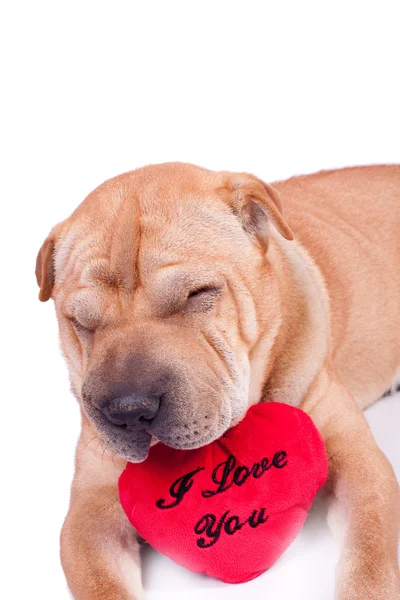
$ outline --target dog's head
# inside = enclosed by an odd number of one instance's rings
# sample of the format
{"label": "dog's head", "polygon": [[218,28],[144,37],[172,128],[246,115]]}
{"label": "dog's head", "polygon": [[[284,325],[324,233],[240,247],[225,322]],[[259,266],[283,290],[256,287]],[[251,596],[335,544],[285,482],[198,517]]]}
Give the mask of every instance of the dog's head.
{"label": "dog's head", "polygon": [[39,251],[36,270],[41,300],[55,299],[62,348],[68,363],[73,390],[87,416],[109,447],[128,460],[140,461],[146,458],[151,441],[156,439],[179,449],[197,448],[214,440],[242,418],[250,404],[259,399],[268,353],[280,323],[280,305],[277,281],[269,257],[270,223],[288,240],[293,236],[284,220],[278,195],[272,188],[248,174],[216,173],[188,165],[174,163],[143,168],[108,181],[88,196],[69,219],[55,227]]}

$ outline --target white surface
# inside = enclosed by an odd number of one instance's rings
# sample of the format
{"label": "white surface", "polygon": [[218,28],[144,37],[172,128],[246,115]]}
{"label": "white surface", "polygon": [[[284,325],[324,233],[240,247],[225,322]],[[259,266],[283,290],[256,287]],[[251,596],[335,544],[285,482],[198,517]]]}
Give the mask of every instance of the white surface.
{"label": "white surface", "polygon": [[[74,449],[79,427],[77,407],[68,390],[66,370],[58,350],[56,321],[51,303],[40,305],[33,273],[36,253],[52,225],[65,218],[94,187],[109,177],[144,164],[172,160],[193,162],[210,168],[251,171],[268,181],[298,173],[362,163],[400,162],[400,96],[398,78],[400,39],[398,34],[399,6],[398,0],[378,2],[268,2],[264,0],[136,1],[105,2],[80,0],[66,2],[16,0],[2,3],[0,19],[1,93],[0,127],[1,161],[0,197],[1,325],[1,403],[0,456],[1,464],[0,527],[3,556],[0,597],[10,599],[67,600],[68,594],[58,557],[59,531],[67,509]],[[168,600],[206,595],[220,600],[247,595],[278,600],[330,598],[337,550],[320,516],[310,519],[296,543],[270,572],[243,587],[227,586],[192,575],[156,555],[146,556],[144,570],[147,598]],[[386,399],[370,412],[379,441],[400,471],[399,445],[400,399]]]}

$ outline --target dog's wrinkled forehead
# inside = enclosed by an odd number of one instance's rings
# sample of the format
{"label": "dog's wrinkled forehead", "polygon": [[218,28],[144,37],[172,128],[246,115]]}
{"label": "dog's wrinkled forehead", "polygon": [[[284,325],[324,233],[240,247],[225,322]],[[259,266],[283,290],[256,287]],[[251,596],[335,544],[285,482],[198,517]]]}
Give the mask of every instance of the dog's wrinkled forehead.
{"label": "dog's wrinkled forehead", "polygon": [[293,235],[283,217],[280,196],[272,187],[253,176],[245,173],[213,172],[191,165],[179,163],[168,163],[139,169],[107,181],[90,194],[67,220],[55,226],[40,248],[36,263],[36,278],[40,288],[39,299],[45,302],[53,295],[76,284],[82,286],[93,283],[133,291],[156,272],[176,265],[194,268],[199,275],[210,269],[221,274],[223,269],[240,269],[242,276],[252,268],[255,274],[264,263],[272,226],[287,240],[293,239]]}
{"label": "dog's wrinkled forehead", "polygon": [[[230,257],[236,248],[236,244],[242,242],[241,249],[245,251],[245,232],[221,196],[224,180],[222,175],[187,165],[158,165],[157,168],[148,167],[116,178],[105,183],[92,193],[76,210],[62,233],[55,258],[56,273],[68,274],[67,263],[74,265],[74,270],[80,270],[80,285],[103,285],[134,290],[145,279],[157,272],[160,279],[164,277],[170,267],[196,265],[196,270],[201,277],[201,269],[207,269],[207,265],[214,266],[216,260]],[[177,284],[189,274],[182,270],[175,275]]]}

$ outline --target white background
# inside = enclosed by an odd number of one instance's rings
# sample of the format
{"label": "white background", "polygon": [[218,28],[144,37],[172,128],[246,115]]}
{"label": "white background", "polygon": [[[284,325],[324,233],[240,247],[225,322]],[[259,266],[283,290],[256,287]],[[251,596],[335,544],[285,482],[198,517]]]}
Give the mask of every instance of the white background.
{"label": "white background", "polygon": [[[221,0],[140,2],[4,1],[0,17],[1,95],[1,195],[1,435],[1,543],[4,553],[0,597],[14,599],[66,600],[68,595],[58,557],[58,534],[67,508],[75,442],[79,431],[78,413],[59,350],[53,306],[39,303],[33,269],[37,251],[52,225],[66,217],[88,192],[110,176],[149,163],[177,160],[197,163],[213,169],[249,170],[268,181],[320,169],[367,163],[400,162],[399,23],[398,2],[225,1]],[[243,594],[276,600],[331,600],[337,550],[318,510],[314,511],[299,538],[272,570],[245,586],[228,586],[187,572],[149,550],[145,552],[144,579],[148,599],[181,599],[199,596],[220,599],[243,598]],[[380,402],[368,413],[378,440],[400,472],[400,397]]]}

